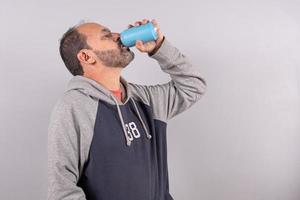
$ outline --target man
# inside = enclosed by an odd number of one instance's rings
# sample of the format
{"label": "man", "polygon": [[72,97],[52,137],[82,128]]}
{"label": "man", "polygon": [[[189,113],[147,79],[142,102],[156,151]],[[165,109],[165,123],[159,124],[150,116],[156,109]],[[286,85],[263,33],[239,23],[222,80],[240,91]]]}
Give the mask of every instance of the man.
{"label": "man", "polygon": [[[187,109],[200,99],[204,93],[206,84],[200,75],[183,54],[169,42],[162,33],[156,20],[151,20],[158,32],[158,40],[145,43],[137,40],[135,47],[141,52],[158,61],[162,71],[170,75],[171,80],[165,84],[147,85],[140,85],[128,82],[121,75],[122,70],[134,59],[134,52],[120,44],[120,34],[111,32],[107,27],[94,23],[84,23],[70,29],[64,34],[60,44],[60,54],[67,68],[74,76],[70,81],[66,91],[56,104],[52,112],[48,132],[48,200],[172,200],[169,190],[167,156],[167,144],[166,135],[167,121]],[[146,19],[135,22],[134,26],[145,24],[150,21]]]}

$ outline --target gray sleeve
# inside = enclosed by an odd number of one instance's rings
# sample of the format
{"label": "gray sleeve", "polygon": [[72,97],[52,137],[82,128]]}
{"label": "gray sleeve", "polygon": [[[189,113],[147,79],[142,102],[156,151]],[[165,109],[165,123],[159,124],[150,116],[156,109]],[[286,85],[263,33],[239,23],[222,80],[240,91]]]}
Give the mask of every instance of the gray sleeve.
{"label": "gray sleeve", "polygon": [[165,38],[159,49],[153,54],[148,56],[158,61],[163,72],[168,73],[172,77],[170,81],[164,84],[148,85],[141,85],[130,83],[133,88],[133,92],[137,94],[153,108],[153,112],[156,118],[166,121],[172,118],[190,107],[202,97],[205,92],[206,86],[206,82],[201,76],[197,68],[193,66],[186,56],[183,54]]}
{"label": "gray sleeve", "polygon": [[90,143],[92,136],[93,121],[95,116],[95,106],[88,108],[92,117],[84,113],[85,108],[91,105],[84,102],[85,101],[80,101],[79,95],[66,95],[57,102],[53,109],[50,117],[50,121],[48,129],[48,187],[47,200],[86,200],[86,196],[81,187],[76,186],[82,172],[84,162],[87,160]]}

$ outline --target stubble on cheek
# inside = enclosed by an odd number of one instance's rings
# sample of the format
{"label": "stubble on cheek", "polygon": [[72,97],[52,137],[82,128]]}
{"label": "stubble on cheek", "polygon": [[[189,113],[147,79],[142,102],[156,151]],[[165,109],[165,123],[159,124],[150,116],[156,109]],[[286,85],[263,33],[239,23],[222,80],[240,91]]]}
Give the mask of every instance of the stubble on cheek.
{"label": "stubble on cheek", "polygon": [[100,51],[95,51],[95,53],[99,59],[103,62],[104,65],[111,67],[119,67],[123,68],[127,66],[133,59],[134,57],[134,53],[131,51],[119,48],[120,49],[115,49]]}

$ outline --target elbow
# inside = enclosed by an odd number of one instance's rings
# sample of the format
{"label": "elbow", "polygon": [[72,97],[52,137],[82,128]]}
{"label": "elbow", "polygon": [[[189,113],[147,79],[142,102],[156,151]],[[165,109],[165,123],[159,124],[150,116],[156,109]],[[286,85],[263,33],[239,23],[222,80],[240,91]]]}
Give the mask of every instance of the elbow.
{"label": "elbow", "polygon": [[202,78],[197,79],[199,80],[199,83],[197,87],[197,100],[199,100],[206,92],[207,88],[207,84],[206,80],[205,80]]}

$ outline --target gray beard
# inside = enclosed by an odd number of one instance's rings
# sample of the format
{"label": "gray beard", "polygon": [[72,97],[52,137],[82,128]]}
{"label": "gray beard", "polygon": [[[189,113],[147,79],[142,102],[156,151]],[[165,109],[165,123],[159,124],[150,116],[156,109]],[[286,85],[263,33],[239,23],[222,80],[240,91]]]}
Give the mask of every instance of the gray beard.
{"label": "gray beard", "polygon": [[115,49],[99,51],[94,51],[97,56],[102,62],[105,66],[112,67],[124,68],[133,60],[135,55],[134,54],[132,51],[128,51],[120,48],[121,49]]}

